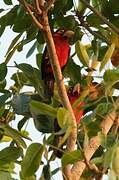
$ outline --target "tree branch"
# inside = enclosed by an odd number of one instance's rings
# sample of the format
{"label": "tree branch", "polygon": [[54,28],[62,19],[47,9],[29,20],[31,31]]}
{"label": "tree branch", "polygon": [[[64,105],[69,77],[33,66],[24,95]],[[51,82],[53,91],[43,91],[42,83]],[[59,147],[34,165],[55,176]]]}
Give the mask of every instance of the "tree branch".
{"label": "tree branch", "polygon": [[39,29],[43,30],[43,26],[36,18],[33,14],[33,13],[30,8],[28,3],[24,0],[19,0],[19,1],[24,7],[31,17],[33,21],[36,25],[38,28],[39,26]]}
{"label": "tree branch", "polygon": [[92,12],[96,15],[106,24],[118,35],[119,35],[119,29],[105,18],[101,13],[94,8],[85,0],[79,0],[86,5]]}
{"label": "tree branch", "polygon": [[[86,156],[87,161],[89,161],[97,149],[99,148],[100,144],[100,140],[99,136],[96,136],[92,138],[91,139],[88,146],[85,148],[84,152],[85,158]],[[102,132],[104,135],[108,135],[107,134],[111,128],[114,122],[117,115],[116,110],[113,110],[111,113],[107,114],[107,115],[103,121],[102,120],[101,126]],[[73,180],[79,180],[79,179],[81,176],[86,166],[85,162],[84,161],[80,161],[76,163],[75,164],[72,168]],[[116,107],[118,107],[119,105],[119,98],[117,98],[116,103]],[[78,179],[77,177],[78,175]]]}
{"label": "tree branch", "polygon": [[40,6],[39,1],[40,0],[35,0],[36,5],[36,9],[37,9],[39,15],[43,14],[42,13],[42,9],[41,11],[39,4]]}
{"label": "tree branch", "polygon": [[[50,58],[53,69],[54,74],[59,93],[62,103],[62,104],[71,114],[73,124],[72,131],[67,141],[67,151],[73,151],[75,148],[77,137],[77,127],[75,117],[70,103],[68,98],[65,86],[63,80],[63,78],[59,64],[58,58],[56,52],[54,43],[51,32],[50,27],[48,22],[48,18],[46,14],[43,15],[44,23],[44,33],[47,45]],[[72,177],[70,169],[70,165],[68,165],[64,170],[64,174],[69,180],[73,178],[70,177]]]}
{"label": "tree branch", "polygon": [[49,0],[46,5],[45,7],[45,11],[48,12],[48,11],[54,3],[56,1],[54,0]]}

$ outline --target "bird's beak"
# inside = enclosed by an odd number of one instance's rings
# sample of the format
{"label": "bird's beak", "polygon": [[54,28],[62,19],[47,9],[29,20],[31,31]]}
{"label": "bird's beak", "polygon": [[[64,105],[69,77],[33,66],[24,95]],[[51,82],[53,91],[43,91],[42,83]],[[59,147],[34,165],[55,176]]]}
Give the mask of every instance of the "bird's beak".
{"label": "bird's beak", "polygon": [[80,93],[80,84],[78,83],[74,86],[73,91],[73,93],[77,92],[78,96]]}
{"label": "bird's beak", "polygon": [[63,37],[67,37],[69,39],[73,37],[74,36],[74,32],[70,30],[68,30],[64,32]]}

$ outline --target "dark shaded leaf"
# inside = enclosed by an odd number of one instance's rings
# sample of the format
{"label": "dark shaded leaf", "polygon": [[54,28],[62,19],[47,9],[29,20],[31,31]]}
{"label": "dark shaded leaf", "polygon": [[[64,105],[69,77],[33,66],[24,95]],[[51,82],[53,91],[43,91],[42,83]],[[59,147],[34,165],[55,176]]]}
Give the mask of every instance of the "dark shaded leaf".
{"label": "dark shaded leaf", "polygon": [[91,25],[89,26],[98,27],[101,25],[99,24],[103,24],[103,21],[100,20],[100,18],[97,18],[99,17],[94,14],[90,14],[87,18],[87,22]]}
{"label": "dark shaded leaf", "polygon": [[8,98],[12,95],[11,94],[9,91],[8,93],[4,93],[6,94],[0,96],[0,106],[3,106]]}
{"label": "dark shaded leaf", "polygon": [[7,164],[16,160],[22,155],[22,150],[20,148],[14,147],[8,147],[0,151],[0,166],[6,164]]}
{"label": "dark shaded leaf", "polygon": [[6,79],[2,80],[4,81],[0,81],[0,91],[2,91],[6,86],[6,82],[7,84]]}
{"label": "dark shaded leaf", "polygon": [[33,74],[33,68],[30,64],[22,63],[18,65],[16,63],[17,68],[24,72],[25,73],[30,76]]}
{"label": "dark shaded leaf", "polygon": [[37,40],[39,44],[44,44],[45,42],[44,36],[42,31],[39,30],[37,37]]}
{"label": "dark shaded leaf", "polygon": [[74,82],[74,84],[81,81],[81,67],[75,63],[74,62],[72,58],[69,58],[68,62],[67,63],[65,68],[64,69],[63,73],[66,78],[70,78],[70,80]]}
{"label": "dark shaded leaf", "polygon": [[54,122],[52,118],[46,115],[38,115],[34,117],[34,123],[37,130],[43,133],[49,133],[53,132],[53,127],[54,129],[53,124],[54,126],[53,122]]}
{"label": "dark shaded leaf", "polygon": [[1,63],[0,66],[0,81],[3,81],[5,78],[7,74],[7,67],[5,63]]}
{"label": "dark shaded leaf", "polygon": [[34,43],[30,49],[29,50],[26,56],[26,58],[28,58],[32,55],[36,48],[37,42],[34,42]]}
{"label": "dark shaded leaf", "polygon": [[49,164],[48,164],[44,166],[43,169],[43,175],[45,179],[46,180],[51,180],[50,166]]}
{"label": "dark shaded leaf", "polygon": [[4,9],[0,9],[0,13],[4,11]]}
{"label": "dark shaded leaf", "polygon": [[23,93],[22,94],[16,95],[15,94],[12,100],[12,105],[14,110],[16,114],[22,114],[20,115],[29,114],[29,103],[31,99],[31,96],[27,95]]}
{"label": "dark shaded leaf", "polygon": [[15,45],[18,41],[22,35],[22,33],[19,34],[12,40],[10,45],[7,51],[6,55],[13,49]]}
{"label": "dark shaded leaf", "polygon": [[26,122],[29,118],[30,117],[24,116],[24,118],[20,120],[17,126],[18,126],[18,130],[20,131]]}
{"label": "dark shaded leaf", "polygon": [[12,5],[12,0],[4,0],[4,3],[8,5]]}

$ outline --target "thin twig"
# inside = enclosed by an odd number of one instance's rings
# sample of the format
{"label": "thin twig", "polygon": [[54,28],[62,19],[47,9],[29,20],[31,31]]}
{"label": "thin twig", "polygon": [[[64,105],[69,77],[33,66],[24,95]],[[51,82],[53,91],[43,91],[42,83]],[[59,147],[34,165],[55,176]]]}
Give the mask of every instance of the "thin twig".
{"label": "thin twig", "polygon": [[104,17],[98,10],[93,7],[85,0],[79,0],[83,3],[95,14],[106,24],[118,35],[119,35],[119,29],[113,24]]}
{"label": "thin twig", "polygon": [[40,23],[39,22],[35,16],[34,17],[33,13],[30,8],[28,3],[24,0],[19,0],[19,1],[24,7],[29,14],[32,18],[33,21],[36,25],[37,27],[38,25],[39,29],[43,30],[43,25]]}
{"label": "thin twig", "polygon": [[55,0],[49,0],[46,5],[45,7],[45,11],[48,12],[48,11],[52,6],[54,4]]}
{"label": "thin twig", "polygon": [[36,8],[39,15],[43,14],[42,13],[42,9],[41,11],[39,4],[39,0],[35,0],[36,4]]}

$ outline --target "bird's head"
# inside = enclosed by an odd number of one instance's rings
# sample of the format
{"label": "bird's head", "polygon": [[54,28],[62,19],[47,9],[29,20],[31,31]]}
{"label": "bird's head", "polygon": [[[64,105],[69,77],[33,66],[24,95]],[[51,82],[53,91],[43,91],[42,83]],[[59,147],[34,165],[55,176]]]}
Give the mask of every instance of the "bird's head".
{"label": "bird's head", "polygon": [[74,32],[71,30],[59,29],[55,32],[58,34],[59,34],[66,39],[69,40],[74,36]]}

